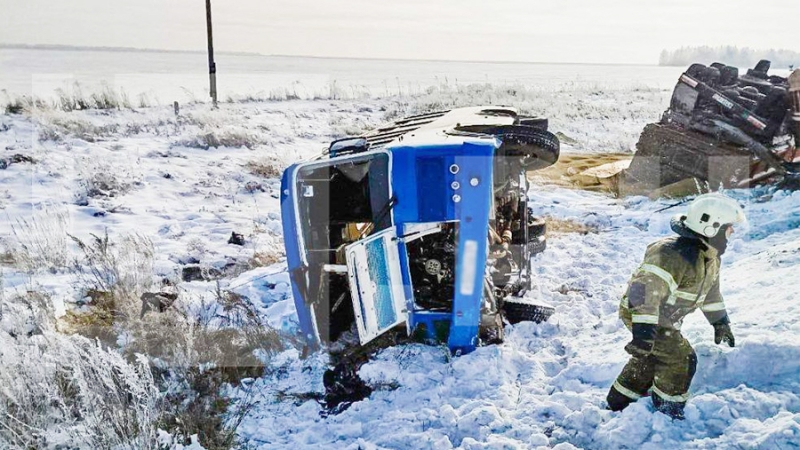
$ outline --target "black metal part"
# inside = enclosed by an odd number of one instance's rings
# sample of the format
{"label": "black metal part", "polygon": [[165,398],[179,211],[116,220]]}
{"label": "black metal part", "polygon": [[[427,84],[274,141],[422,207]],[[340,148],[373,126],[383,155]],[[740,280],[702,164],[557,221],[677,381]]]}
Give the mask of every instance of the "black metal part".
{"label": "black metal part", "polygon": [[[785,142],[791,139],[790,125],[791,121],[790,97],[787,91],[788,81],[781,77],[768,77],[769,62],[765,60],[739,78],[737,69],[716,62],[711,68],[698,64],[693,64],[682,74],[674,91],[670,107],[663,116],[661,124],[680,131],[691,130],[714,137],[713,145],[722,142],[730,143],[748,150],[754,161],[761,161],[774,171],[777,176],[797,178],[800,167],[783,159],[777,152],[782,146],[773,142]],[[675,157],[669,158],[664,153],[664,158],[675,164]],[[795,138],[795,147],[799,144]],[[700,180],[707,179],[699,175]]]}
{"label": "black metal part", "polygon": [[414,131],[425,125],[433,122],[437,119],[445,115],[449,110],[447,111],[440,111],[412,116],[396,121],[389,125],[378,129],[362,136],[367,142],[371,148],[379,147],[389,143],[403,135]]}
{"label": "black metal part", "polygon": [[504,300],[502,307],[506,318],[511,324],[516,324],[523,321],[532,321],[538,323],[545,321],[556,311],[553,307],[546,305],[538,304],[522,299],[513,298]]}
{"label": "black metal part", "polygon": [[[451,310],[454,292],[455,276],[456,224],[450,223],[442,225],[442,231],[422,237],[407,243],[409,266],[415,300],[418,306],[430,310]],[[438,266],[439,270],[432,270],[434,265]],[[431,263],[436,260],[436,264]]]}
{"label": "black metal part", "polygon": [[349,137],[347,138],[339,139],[332,142],[328,148],[328,152],[331,158],[347,154],[352,154],[364,152],[369,150],[369,144],[365,138],[361,137]]}

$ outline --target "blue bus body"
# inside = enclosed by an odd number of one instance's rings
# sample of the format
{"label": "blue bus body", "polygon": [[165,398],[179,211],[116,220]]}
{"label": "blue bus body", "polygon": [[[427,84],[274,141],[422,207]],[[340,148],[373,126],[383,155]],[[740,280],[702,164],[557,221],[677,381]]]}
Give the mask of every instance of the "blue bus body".
{"label": "blue bus body", "polygon": [[[418,128],[399,121],[400,131],[377,131],[370,146],[363,137],[335,142],[329,150],[328,157],[292,165],[284,172],[281,182],[281,210],[287,261],[299,324],[305,339],[311,347],[329,344],[357,330],[358,344],[363,345],[391,329],[405,324],[406,332],[422,338],[446,343],[454,354],[473,351],[479,343],[482,304],[491,293],[487,283],[487,261],[489,257],[496,181],[495,163],[503,141],[492,134],[460,130],[452,124],[465,115],[420,116]],[[452,268],[442,261],[428,258],[423,269],[411,269],[410,252],[432,235],[447,232],[455,248]],[[415,283],[414,270],[426,270],[435,280],[450,276],[451,286],[447,287],[449,305],[432,307],[419,299],[416,293],[429,292]],[[478,118],[493,126],[501,126],[520,121],[515,117],[487,114]]]}

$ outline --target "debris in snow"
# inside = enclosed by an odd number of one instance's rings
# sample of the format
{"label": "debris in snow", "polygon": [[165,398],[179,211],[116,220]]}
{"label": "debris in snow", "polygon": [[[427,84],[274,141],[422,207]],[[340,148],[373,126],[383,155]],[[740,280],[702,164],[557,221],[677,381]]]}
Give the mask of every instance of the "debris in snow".
{"label": "debris in snow", "polygon": [[144,317],[146,313],[151,311],[161,313],[167,310],[177,299],[177,294],[173,293],[166,293],[162,292],[160,293],[145,293],[141,295],[142,308],[141,309],[140,317]]}
{"label": "debris in snow", "polygon": [[222,274],[218,269],[211,267],[206,267],[198,265],[190,265],[182,268],[182,280],[186,282],[197,281],[208,281],[217,278]]}
{"label": "debris in snow", "polygon": [[5,158],[0,158],[0,170],[7,169],[11,164],[24,163],[32,163],[30,164],[36,163],[36,160],[31,157],[25,155],[19,154],[14,154],[13,156]]}
{"label": "debris in snow", "polygon": [[265,192],[266,192],[266,189],[259,183],[254,181],[250,181],[245,184],[245,189],[248,193]]}
{"label": "debris in snow", "polygon": [[241,246],[245,245],[245,240],[243,235],[235,232],[232,232],[230,237],[228,240],[228,244],[231,244]]}

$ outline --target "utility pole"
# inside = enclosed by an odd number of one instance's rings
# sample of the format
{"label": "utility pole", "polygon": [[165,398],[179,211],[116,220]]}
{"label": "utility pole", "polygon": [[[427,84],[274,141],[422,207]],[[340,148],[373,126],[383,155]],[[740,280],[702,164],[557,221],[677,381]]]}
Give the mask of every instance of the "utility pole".
{"label": "utility pole", "polygon": [[206,0],[207,37],[208,39],[208,59],[209,65],[210,87],[210,94],[213,103],[213,107],[217,108],[217,98],[216,75],[216,67],[214,59],[212,25],[211,4],[211,0]]}

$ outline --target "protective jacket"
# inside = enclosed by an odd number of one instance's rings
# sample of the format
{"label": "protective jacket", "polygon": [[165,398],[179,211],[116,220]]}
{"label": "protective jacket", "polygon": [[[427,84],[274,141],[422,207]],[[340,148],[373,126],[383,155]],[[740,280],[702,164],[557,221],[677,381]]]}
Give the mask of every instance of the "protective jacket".
{"label": "protective jacket", "polygon": [[[720,258],[727,245],[729,223],[715,223],[716,235],[699,234],[686,224],[687,215],[673,218],[672,229],[680,236],[662,239],[648,246],[643,262],[632,276],[620,306],[620,317],[632,333],[632,340],[624,347],[631,357],[610,389],[607,398],[609,410],[619,411],[646,395],[650,395],[656,409],[675,418],[683,418],[684,407],[689,397],[689,391],[697,366],[697,356],[690,344],[679,332],[684,318],[696,309],[702,310],[709,322],[714,326],[716,343],[725,342],[733,348],[734,340],[719,284]],[[698,222],[709,222],[712,218],[708,211],[700,211]],[[720,200],[705,198],[705,202]],[[716,214],[711,207],[710,212]]]}
{"label": "protective jacket", "polygon": [[682,236],[662,239],[648,246],[643,262],[631,279],[620,305],[620,317],[629,329],[633,329],[633,324],[648,324],[670,330],[679,330],[685,316],[697,309],[704,313],[709,322],[713,324],[728,317],[720,290],[719,279],[720,259],[717,250],[702,240]]}

